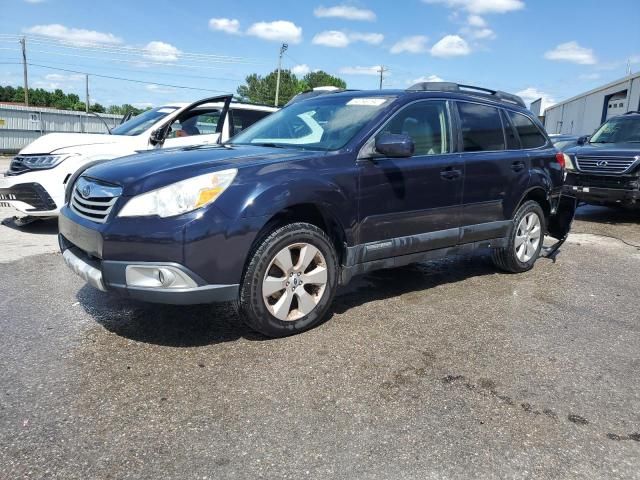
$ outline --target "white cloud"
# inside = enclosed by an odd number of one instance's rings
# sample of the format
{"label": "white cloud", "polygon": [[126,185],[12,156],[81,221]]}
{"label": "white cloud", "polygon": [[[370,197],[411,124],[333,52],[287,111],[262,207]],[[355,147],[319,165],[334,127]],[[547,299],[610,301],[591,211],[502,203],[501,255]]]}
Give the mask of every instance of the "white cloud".
{"label": "white cloud", "polygon": [[297,65],[290,69],[293,74],[300,76],[303,76],[307,74],[311,71],[310,67],[306,64],[300,64],[302,65]]}
{"label": "white cloud", "polygon": [[425,36],[418,35],[414,36],[406,37],[394,44],[390,50],[391,54],[398,54],[403,52],[417,54],[424,53],[428,51],[427,43],[429,39]]}
{"label": "white cloud", "polygon": [[366,9],[362,9],[346,5],[337,5],[339,6],[329,7],[328,8],[321,6],[314,10],[314,14],[316,17],[323,18],[329,17],[334,18],[341,18],[349,20],[364,21],[376,21],[376,15],[373,11]]}
{"label": "white cloud", "polygon": [[347,75],[379,75],[379,73],[381,66],[372,66],[368,67],[362,66],[344,67],[340,68],[339,73]]}
{"label": "white cloud", "polygon": [[60,24],[49,24],[47,25],[37,25],[24,29],[25,33],[44,36],[76,44],[98,43],[103,44],[122,44],[122,39],[111,33],[82,29],[70,28]]}
{"label": "white cloud", "polygon": [[468,44],[464,39],[457,35],[446,35],[431,48],[431,55],[444,58],[459,56],[464,56],[470,54],[471,50]]}
{"label": "white cloud", "polygon": [[283,20],[277,20],[279,21],[267,22],[259,22],[255,23],[247,30],[247,34],[271,41],[287,42],[295,44],[300,43],[302,39],[302,29],[292,22]]}
{"label": "white cloud", "polygon": [[537,100],[542,98],[541,112],[543,112],[549,107],[556,103],[556,100],[548,94],[539,90],[534,87],[529,87],[516,93],[516,95],[520,96],[525,102],[528,105]]}
{"label": "white cloud", "polygon": [[347,47],[350,43],[349,37],[344,32],[332,30],[330,31],[325,31],[315,35],[312,41],[313,44],[318,45],[337,48],[342,48]]}
{"label": "white cloud", "polygon": [[424,3],[431,4],[442,4],[450,8],[465,10],[476,15],[491,13],[505,13],[522,9],[526,6],[523,0],[423,0]]}
{"label": "white cloud", "polygon": [[219,18],[211,18],[209,21],[209,29],[216,31],[220,31],[231,34],[239,34],[240,23],[237,19]]}
{"label": "white cloud", "polygon": [[153,93],[162,94],[166,94],[175,92],[175,88],[159,85],[153,84],[149,84],[145,86],[146,90],[147,90]]}
{"label": "white cloud", "polygon": [[379,33],[349,33],[349,39],[354,42],[358,42],[358,41],[366,43],[373,45],[378,45],[384,41],[384,35]]}
{"label": "white cloud", "polygon": [[481,16],[477,15],[469,15],[467,18],[467,22],[469,26],[479,28],[485,28],[487,27],[487,23]]}
{"label": "white cloud", "polygon": [[587,74],[582,74],[577,77],[581,80],[589,81],[592,80],[597,80],[602,77],[601,76],[599,73],[585,73]]}
{"label": "white cloud", "polygon": [[412,85],[419,83],[426,82],[442,82],[445,80],[437,75],[429,75],[427,76],[422,76],[412,80],[407,81],[407,84]]}
{"label": "white cloud", "polygon": [[480,28],[482,29],[472,30],[469,33],[472,37],[479,40],[486,39],[492,39],[496,36],[493,30],[489,28]]}
{"label": "white cloud", "polygon": [[356,32],[352,33],[347,33],[335,30],[331,30],[318,33],[312,40],[312,44],[336,48],[345,48],[353,42],[362,42],[374,45],[378,45],[384,41],[384,35],[377,33],[360,33]]}
{"label": "white cloud", "polygon": [[575,41],[570,42],[564,43],[557,46],[553,49],[545,53],[544,56],[547,59],[557,61],[564,61],[586,65],[592,65],[598,62],[597,61],[592,49],[586,48],[581,46]]}
{"label": "white cloud", "polygon": [[66,75],[55,73],[45,75],[45,80],[52,82],[61,82],[70,81],[74,82],[86,79],[85,78],[85,75],[79,74],[74,74]]}
{"label": "white cloud", "polygon": [[181,53],[179,49],[172,45],[161,41],[151,41],[144,48],[145,52],[144,56],[149,59],[159,62],[173,62],[177,61],[180,54]]}

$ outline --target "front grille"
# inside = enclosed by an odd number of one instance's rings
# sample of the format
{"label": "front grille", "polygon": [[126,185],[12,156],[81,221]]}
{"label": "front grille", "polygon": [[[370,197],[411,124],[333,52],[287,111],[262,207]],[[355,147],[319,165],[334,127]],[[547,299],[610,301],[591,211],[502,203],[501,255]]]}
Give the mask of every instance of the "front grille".
{"label": "front grille", "polygon": [[73,187],[70,204],[70,208],[77,214],[82,217],[97,223],[105,223],[114,205],[118,199],[121,193],[120,187],[110,186],[81,177]]}
{"label": "front grille", "polygon": [[578,169],[585,172],[596,172],[612,174],[621,174],[629,171],[634,164],[638,161],[638,157],[600,157],[582,156],[576,158]]}
{"label": "front grille", "polygon": [[0,201],[5,200],[11,200],[24,202],[32,207],[31,209],[27,209],[27,211],[48,211],[56,209],[56,204],[44,188],[39,183],[25,183],[12,186],[12,187],[4,189],[0,189]]}
{"label": "front grille", "polygon": [[12,159],[9,169],[7,172],[8,175],[17,175],[25,172],[31,170],[23,164],[24,156],[18,155]]}

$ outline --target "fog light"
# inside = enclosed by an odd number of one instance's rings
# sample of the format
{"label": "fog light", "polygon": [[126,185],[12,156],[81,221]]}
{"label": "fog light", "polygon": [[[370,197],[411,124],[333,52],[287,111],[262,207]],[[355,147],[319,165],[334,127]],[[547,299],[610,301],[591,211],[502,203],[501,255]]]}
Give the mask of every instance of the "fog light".
{"label": "fog light", "polygon": [[134,265],[127,265],[125,273],[127,286],[135,287],[167,289],[186,288],[193,288],[197,287],[196,282],[186,273],[180,269],[172,266]]}

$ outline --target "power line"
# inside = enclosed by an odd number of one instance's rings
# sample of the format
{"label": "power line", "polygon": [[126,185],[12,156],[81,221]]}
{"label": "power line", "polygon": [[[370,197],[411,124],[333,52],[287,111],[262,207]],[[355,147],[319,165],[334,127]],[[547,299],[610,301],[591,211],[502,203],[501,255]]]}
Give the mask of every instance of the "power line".
{"label": "power line", "polygon": [[[146,81],[135,79],[120,77],[99,74],[55,67],[32,63],[27,63],[27,65],[36,67],[78,74],[89,75],[99,78],[103,78],[115,80],[124,81],[141,84],[154,85],[180,89],[200,91],[206,91],[218,93],[229,93],[228,91],[202,88],[155,82]],[[20,62],[0,62],[0,64],[7,64],[20,65]]]}

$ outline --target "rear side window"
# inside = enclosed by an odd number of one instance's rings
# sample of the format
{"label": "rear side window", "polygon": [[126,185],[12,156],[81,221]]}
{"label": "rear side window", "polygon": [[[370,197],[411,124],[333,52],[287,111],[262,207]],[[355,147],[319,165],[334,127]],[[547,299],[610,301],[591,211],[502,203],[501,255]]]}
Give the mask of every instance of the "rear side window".
{"label": "rear side window", "polygon": [[523,149],[528,149],[541,147],[546,144],[546,139],[534,122],[526,116],[521,114],[509,111],[508,115],[511,121],[518,133]]}
{"label": "rear side window", "polygon": [[464,152],[497,151],[505,149],[505,140],[502,123],[499,110],[494,107],[472,103],[458,102],[458,107],[461,120],[461,129],[463,138]]}
{"label": "rear side window", "polygon": [[269,115],[272,112],[254,110],[232,109],[233,127],[233,132],[231,132],[231,135],[235,135],[239,133],[243,130],[255,123],[259,120]]}

